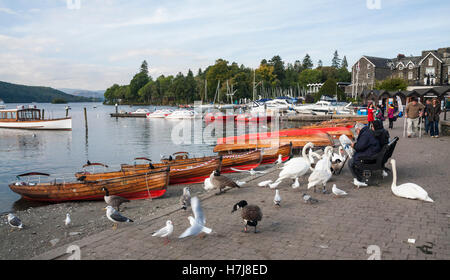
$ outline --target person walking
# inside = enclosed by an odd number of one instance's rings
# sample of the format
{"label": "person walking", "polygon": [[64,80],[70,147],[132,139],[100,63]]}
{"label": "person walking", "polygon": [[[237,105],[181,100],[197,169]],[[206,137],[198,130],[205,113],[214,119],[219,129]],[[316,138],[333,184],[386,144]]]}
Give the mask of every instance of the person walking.
{"label": "person walking", "polygon": [[430,130],[430,123],[428,119],[430,108],[432,106],[431,102],[432,103],[430,99],[427,99],[426,102],[424,112],[425,131],[425,134],[429,135],[428,134]]}
{"label": "person walking", "polygon": [[373,103],[370,103],[368,106],[367,110],[367,114],[368,118],[367,117],[369,127],[373,127],[374,117],[374,107]]}
{"label": "person walking", "polygon": [[418,130],[419,121],[419,117],[421,117],[424,109],[426,107],[422,104],[418,102],[417,98],[413,98],[411,102],[407,104],[405,114],[407,121],[407,134],[408,138],[410,138],[415,135],[417,130]]}
{"label": "person walking", "polygon": [[437,99],[435,97],[432,102],[432,104],[429,108],[428,115],[427,120],[428,118],[430,129],[430,136],[433,138],[438,138],[439,136],[439,127],[438,129],[441,110],[440,105]]}
{"label": "person walking", "polygon": [[394,106],[391,104],[389,104],[388,111],[389,127],[389,129],[393,129],[393,124],[395,120],[394,113]]}

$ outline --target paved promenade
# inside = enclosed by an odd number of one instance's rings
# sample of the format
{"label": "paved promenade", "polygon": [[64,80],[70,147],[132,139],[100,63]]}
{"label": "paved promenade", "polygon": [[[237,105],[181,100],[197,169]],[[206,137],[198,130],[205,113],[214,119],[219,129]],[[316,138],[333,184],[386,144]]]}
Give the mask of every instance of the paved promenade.
{"label": "paved promenade", "polygon": [[[349,193],[348,197],[338,199],[332,194],[314,194],[311,190],[307,192],[320,201],[317,205],[304,204],[301,197],[306,191],[307,177],[300,181],[302,187],[292,190],[290,181],[284,182],[278,187],[283,200],[280,209],[273,205],[274,190],[257,186],[258,182],[270,179],[275,180],[280,170],[272,167],[266,175],[249,177],[251,181],[240,189],[234,189],[220,196],[209,193],[202,196],[201,201],[206,217],[206,225],[214,230],[214,234],[180,239],[176,238],[190,225],[187,218],[193,212],[178,210],[180,205],[175,205],[133,224],[120,224],[117,231],[107,230],[72,243],[81,247],[81,259],[223,259],[227,260],[256,259],[272,260],[287,259],[368,259],[367,247],[377,245],[381,251],[381,259],[450,259],[450,136],[434,139],[427,136],[419,139],[401,138],[393,155],[397,162],[398,184],[413,182],[425,188],[435,203],[428,203],[396,197],[391,191],[392,176],[385,178],[379,186],[355,189],[352,184],[352,178],[347,166],[339,176],[334,176],[326,186],[330,190],[333,183]],[[259,205],[263,212],[263,218],[258,226],[259,234],[241,232],[243,225],[239,211],[231,214],[232,206],[240,200]],[[164,226],[167,219],[172,220],[175,229],[169,244],[164,246],[162,239],[151,236],[152,232]],[[68,246],[64,246],[35,257],[37,259],[67,259],[69,255],[65,253]],[[415,247],[432,242],[431,254],[425,254]],[[391,132],[391,137],[403,134],[399,122],[395,122],[396,128]],[[415,244],[407,243],[410,238],[416,239]]]}

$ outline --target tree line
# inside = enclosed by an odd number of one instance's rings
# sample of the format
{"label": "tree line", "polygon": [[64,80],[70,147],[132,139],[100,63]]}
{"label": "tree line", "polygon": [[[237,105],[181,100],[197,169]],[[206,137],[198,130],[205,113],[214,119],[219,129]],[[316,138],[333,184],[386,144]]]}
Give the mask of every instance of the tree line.
{"label": "tree line", "polygon": [[[180,72],[175,76],[171,75],[167,76],[161,75],[154,80],[148,73],[148,63],[144,59],[138,72],[134,76],[128,85],[121,85],[115,84],[105,91],[105,104],[143,104],[164,105],[185,104],[192,103],[196,100],[201,100],[206,103],[227,103],[244,99],[253,99],[254,96],[268,98],[284,95],[296,96],[303,95],[306,89],[306,85],[312,83],[321,83],[336,84],[336,82],[351,82],[351,73],[347,70],[348,65],[346,57],[340,60],[338,51],[334,51],[333,57],[331,66],[324,66],[320,59],[315,68],[310,56],[306,54],[302,61],[297,60],[293,63],[285,63],[278,54],[269,60],[263,59],[257,69],[252,69],[243,65],[239,65],[235,62],[230,63],[223,59],[216,60],[214,65],[210,65],[205,70],[199,69],[195,75],[190,69],[186,75]],[[319,99],[321,94],[329,94],[334,96],[336,91],[335,87],[326,86],[327,91],[322,90],[320,95],[316,94],[313,99]]]}

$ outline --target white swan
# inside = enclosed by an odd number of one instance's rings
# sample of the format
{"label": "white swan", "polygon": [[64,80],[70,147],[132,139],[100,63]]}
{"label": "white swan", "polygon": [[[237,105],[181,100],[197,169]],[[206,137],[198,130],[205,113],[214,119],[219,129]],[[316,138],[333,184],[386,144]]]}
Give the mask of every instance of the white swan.
{"label": "white swan", "polygon": [[412,183],[406,183],[398,186],[396,185],[397,181],[396,161],[393,159],[391,159],[392,170],[393,174],[393,181],[391,187],[393,194],[399,197],[402,197],[410,199],[416,199],[425,201],[430,202],[434,202],[428,195],[428,194],[423,188],[416,184]]}
{"label": "white swan", "polygon": [[[309,142],[303,147],[302,152],[302,157],[293,158],[283,166],[282,170],[279,175],[278,179],[272,184],[269,185],[270,188],[275,188],[285,179],[289,178],[294,180],[301,176],[306,174],[310,168],[311,164],[306,154],[306,150],[314,146],[314,143]],[[293,187],[296,188],[297,184],[294,183]]]}
{"label": "white swan", "polygon": [[323,191],[325,191],[325,186],[328,181],[331,177],[332,176],[331,169],[331,165],[332,147],[328,146],[325,149],[324,154],[321,160],[318,161],[315,167],[313,172],[311,174],[308,179],[308,189],[314,187],[314,193],[315,191],[315,187],[318,185],[322,184],[323,188]]}

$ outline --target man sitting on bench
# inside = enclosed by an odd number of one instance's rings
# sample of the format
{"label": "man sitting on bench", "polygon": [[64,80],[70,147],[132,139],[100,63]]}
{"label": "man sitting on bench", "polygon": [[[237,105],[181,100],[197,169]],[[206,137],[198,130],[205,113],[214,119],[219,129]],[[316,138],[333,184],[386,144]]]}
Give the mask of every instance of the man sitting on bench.
{"label": "man sitting on bench", "polygon": [[349,161],[349,167],[354,177],[354,184],[358,187],[363,186],[367,186],[367,184],[363,182],[362,175],[355,165],[355,162],[359,161],[361,157],[369,157],[374,156],[381,151],[380,143],[374,135],[373,131],[369,127],[361,123],[356,123],[355,127],[355,131],[358,136],[356,143],[353,143],[352,146],[355,151],[354,155]]}

